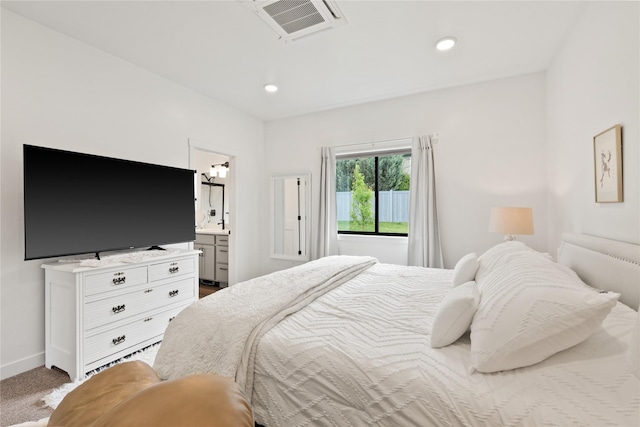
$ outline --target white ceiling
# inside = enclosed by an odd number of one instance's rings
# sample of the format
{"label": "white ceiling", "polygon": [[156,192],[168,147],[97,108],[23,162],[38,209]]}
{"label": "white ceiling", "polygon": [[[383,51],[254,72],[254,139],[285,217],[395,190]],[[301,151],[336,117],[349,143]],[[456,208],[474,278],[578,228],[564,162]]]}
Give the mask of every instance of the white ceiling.
{"label": "white ceiling", "polygon": [[[337,0],[348,24],[286,44],[279,40],[277,34],[249,8],[235,0],[197,1],[2,1],[3,7],[121,58],[182,85],[264,120],[274,119],[480,81],[545,70],[560,47],[582,10],[583,2],[569,1],[399,1]],[[434,40],[447,35],[457,36],[459,43],[453,50],[445,53],[434,50]],[[275,94],[267,94],[262,87],[267,82],[276,83],[281,89]]]}

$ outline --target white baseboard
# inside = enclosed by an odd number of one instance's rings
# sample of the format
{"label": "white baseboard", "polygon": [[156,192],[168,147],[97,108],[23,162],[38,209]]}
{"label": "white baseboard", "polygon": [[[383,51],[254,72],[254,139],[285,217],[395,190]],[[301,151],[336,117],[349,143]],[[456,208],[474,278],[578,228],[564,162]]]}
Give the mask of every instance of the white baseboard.
{"label": "white baseboard", "polygon": [[45,361],[45,354],[46,353],[43,352],[0,366],[0,381],[5,379],[36,368],[44,365]]}

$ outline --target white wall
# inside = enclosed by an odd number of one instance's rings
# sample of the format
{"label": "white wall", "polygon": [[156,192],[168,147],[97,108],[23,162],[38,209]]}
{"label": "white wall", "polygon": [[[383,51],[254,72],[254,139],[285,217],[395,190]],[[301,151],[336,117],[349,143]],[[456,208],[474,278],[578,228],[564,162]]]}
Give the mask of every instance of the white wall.
{"label": "white wall", "polygon": [[[549,190],[549,247],[557,247],[563,232],[583,233],[636,243],[640,243],[640,165],[639,120],[640,84],[639,52],[640,4],[636,2],[594,2],[589,4],[548,71],[547,83]],[[595,200],[593,137],[616,124],[622,124],[624,202],[597,204]]]}
{"label": "white wall", "polygon": [[[317,202],[319,195],[319,147],[399,139],[424,134],[439,133],[439,142],[435,147],[436,179],[445,266],[452,267],[462,255],[472,251],[482,252],[502,240],[502,236],[487,233],[491,206],[531,206],[534,211],[535,235],[518,237],[538,250],[546,250],[547,197],[545,73],[539,73],[441,90],[265,123],[265,184],[271,174],[284,174],[306,171],[312,172],[312,230],[317,228]],[[406,239],[398,238],[342,236],[349,238],[339,241],[342,254],[373,254],[382,262],[406,264]],[[266,258],[265,270],[276,270],[292,264]],[[263,188],[263,199],[268,201],[268,183]],[[268,227],[269,215],[263,217],[263,226]],[[269,254],[267,241],[262,254]]]}
{"label": "white wall", "polygon": [[[209,150],[234,156],[237,192],[233,200],[237,223],[234,228],[235,256],[230,262],[236,269],[236,280],[244,280],[261,273],[255,262],[260,253],[254,242],[259,230],[257,184],[263,175],[263,125],[260,121],[100,51],[3,10],[2,15],[2,61],[1,230],[0,343],[0,377],[4,378],[44,364],[44,277],[39,261],[24,261],[22,171],[22,143],[31,144],[180,167],[189,167],[187,140],[193,138],[204,142]],[[42,176],[44,186],[48,177]]]}

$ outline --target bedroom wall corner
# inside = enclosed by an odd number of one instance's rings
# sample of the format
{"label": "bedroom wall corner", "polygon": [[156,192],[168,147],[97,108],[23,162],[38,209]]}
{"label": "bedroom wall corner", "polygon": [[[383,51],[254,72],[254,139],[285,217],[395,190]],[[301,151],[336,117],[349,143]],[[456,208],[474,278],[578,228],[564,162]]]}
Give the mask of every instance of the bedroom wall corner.
{"label": "bedroom wall corner", "polygon": [[[559,246],[563,232],[582,233],[640,244],[640,107],[640,81],[639,52],[640,4],[636,2],[591,2],[585,5],[584,11],[549,68],[547,74],[547,122],[549,178],[549,230],[548,245],[551,250]],[[593,149],[593,137],[617,123],[623,126],[623,161],[624,203],[595,203],[595,187]]]}

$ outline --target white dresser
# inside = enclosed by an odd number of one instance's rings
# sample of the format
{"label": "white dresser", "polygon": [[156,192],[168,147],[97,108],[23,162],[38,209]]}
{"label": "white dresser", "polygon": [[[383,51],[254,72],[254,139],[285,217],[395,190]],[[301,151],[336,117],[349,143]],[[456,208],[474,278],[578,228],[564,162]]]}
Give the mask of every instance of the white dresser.
{"label": "white dresser", "polygon": [[164,332],[170,321],[184,308],[198,299],[198,250],[169,250],[166,255],[150,254],[147,259],[143,253],[135,253],[136,262],[108,261],[98,267],[84,267],[77,263],[49,263],[42,266],[45,270],[45,365],[49,368],[55,366],[67,372],[72,380],[82,378],[88,372],[162,340]]}

